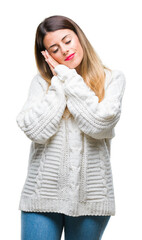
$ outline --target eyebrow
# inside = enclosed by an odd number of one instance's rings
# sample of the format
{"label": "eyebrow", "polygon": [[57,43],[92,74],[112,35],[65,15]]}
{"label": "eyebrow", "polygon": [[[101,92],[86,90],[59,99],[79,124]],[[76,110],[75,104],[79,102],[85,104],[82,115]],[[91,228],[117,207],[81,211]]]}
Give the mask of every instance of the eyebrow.
{"label": "eyebrow", "polygon": [[[51,48],[52,47],[56,46],[58,44],[54,44],[50,46],[47,50]],[[64,39],[65,38],[69,35],[71,34],[69,34],[65,35],[62,39],[63,41]]]}

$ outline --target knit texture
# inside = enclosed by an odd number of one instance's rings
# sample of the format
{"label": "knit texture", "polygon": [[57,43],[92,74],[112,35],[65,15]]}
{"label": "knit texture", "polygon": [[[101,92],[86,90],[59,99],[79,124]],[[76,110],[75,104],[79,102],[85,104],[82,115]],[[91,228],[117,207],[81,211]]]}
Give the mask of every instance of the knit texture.
{"label": "knit texture", "polygon": [[[75,69],[70,69],[66,66],[61,64],[55,67],[55,71],[58,75],[51,78],[51,85],[47,91],[48,83],[43,79],[39,73],[32,79],[27,99],[16,119],[18,125],[21,129],[31,141],[30,151],[29,155],[27,176],[22,190],[19,205],[19,210],[34,212],[54,212],[63,213],[70,216],[95,215],[115,215],[115,202],[113,180],[110,160],[111,150],[111,141],[115,134],[114,129],[120,117],[122,106],[122,100],[125,88],[126,82],[124,74],[119,70],[114,70],[111,72],[105,69],[106,74],[105,85],[105,96],[102,102],[98,103],[98,98],[94,92],[88,87],[81,76],[77,73]],[[63,118],[63,116],[66,106],[71,114],[69,118]]]}

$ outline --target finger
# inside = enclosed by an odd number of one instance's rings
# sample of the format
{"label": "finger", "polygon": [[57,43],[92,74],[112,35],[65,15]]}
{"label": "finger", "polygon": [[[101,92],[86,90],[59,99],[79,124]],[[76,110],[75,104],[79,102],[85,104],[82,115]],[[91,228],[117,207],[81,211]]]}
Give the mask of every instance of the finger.
{"label": "finger", "polygon": [[46,62],[49,64],[50,63],[51,65],[51,61],[50,60],[46,55],[44,51],[41,52],[44,57]]}
{"label": "finger", "polygon": [[54,69],[50,63],[49,62],[49,66],[53,74],[53,75],[57,75],[54,70]]}
{"label": "finger", "polygon": [[48,64],[54,68],[54,66],[51,61],[51,60],[46,58],[45,60]]}
{"label": "finger", "polygon": [[49,56],[49,52],[48,54],[47,50],[43,51],[41,51],[42,55],[45,57],[45,61],[49,64],[51,65],[49,66],[52,66],[53,70],[57,64],[58,65],[57,61],[54,60],[50,54]]}
{"label": "finger", "polygon": [[53,68],[54,66],[54,62],[52,57],[50,56],[49,55],[46,49],[45,51],[43,51],[41,52],[45,58],[46,61],[52,65]]}
{"label": "finger", "polygon": [[46,55],[44,51],[41,51],[42,54],[45,58],[46,56]]}
{"label": "finger", "polygon": [[53,65],[55,65],[53,60],[51,59],[53,58],[48,57],[50,58],[46,58],[47,62],[54,68],[55,66]]}
{"label": "finger", "polygon": [[48,58],[49,54],[47,50],[45,50],[45,53]]}
{"label": "finger", "polygon": [[45,53],[45,51],[41,51],[42,55],[44,56],[45,60],[48,60],[48,58]]}
{"label": "finger", "polygon": [[45,54],[50,61],[51,64],[54,69],[55,67],[55,66],[59,64],[48,52],[49,51],[45,50]]}
{"label": "finger", "polygon": [[54,71],[53,73],[54,69],[52,65],[48,59],[45,59],[45,60],[48,64],[53,74],[54,74]]}
{"label": "finger", "polygon": [[53,75],[57,75],[55,72],[53,67],[51,66],[50,65],[51,72],[52,70]]}

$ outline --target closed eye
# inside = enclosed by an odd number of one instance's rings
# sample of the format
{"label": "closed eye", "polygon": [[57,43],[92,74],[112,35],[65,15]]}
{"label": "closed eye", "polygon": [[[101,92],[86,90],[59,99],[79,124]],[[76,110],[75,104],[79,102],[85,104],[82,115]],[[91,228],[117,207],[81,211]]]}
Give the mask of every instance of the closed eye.
{"label": "closed eye", "polygon": [[[71,41],[71,40],[67,42],[64,44],[69,44]],[[55,51],[52,52],[55,53],[59,50],[57,48]]]}
{"label": "closed eye", "polygon": [[67,44],[71,42],[71,40],[67,42],[65,43]]}

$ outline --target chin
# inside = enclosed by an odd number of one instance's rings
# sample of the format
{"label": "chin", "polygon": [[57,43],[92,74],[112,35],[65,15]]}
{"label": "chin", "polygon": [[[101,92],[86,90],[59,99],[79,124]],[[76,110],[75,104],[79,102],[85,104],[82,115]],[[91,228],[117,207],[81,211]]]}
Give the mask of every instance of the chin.
{"label": "chin", "polygon": [[70,63],[69,68],[74,69],[78,68],[80,64],[79,63],[77,64],[71,64]]}

